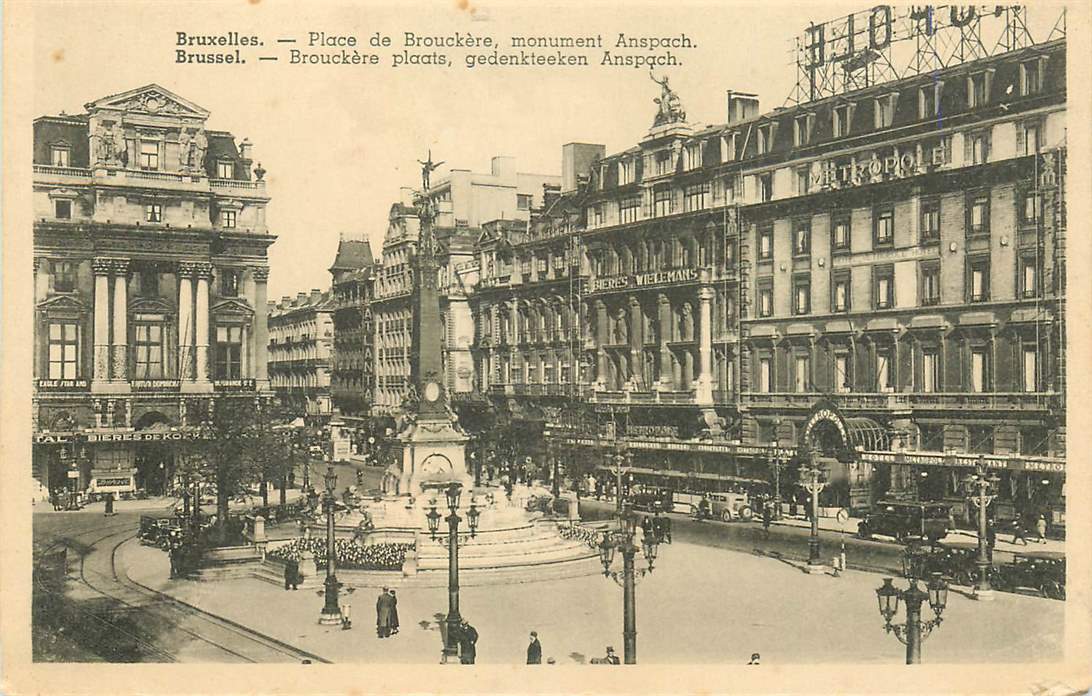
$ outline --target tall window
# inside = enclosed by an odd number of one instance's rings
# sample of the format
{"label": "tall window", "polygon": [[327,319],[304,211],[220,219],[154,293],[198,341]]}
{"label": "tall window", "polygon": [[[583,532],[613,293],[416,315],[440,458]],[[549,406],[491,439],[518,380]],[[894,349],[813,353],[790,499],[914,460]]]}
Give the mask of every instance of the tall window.
{"label": "tall window", "polygon": [[919,89],[919,119],[931,119],[938,115],[937,104],[937,89],[935,84],[929,84]]}
{"label": "tall window", "polygon": [[164,377],[164,335],[162,323],[137,323],[134,327],[134,377],[138,379],[158,379]]}
{"label": "tall window", "polygon": [[890,128],[893,124],[898,93],[885,95],[875,99],[874,112],[874,124],[876,129]]}
{"label": "tall window", "polygon": [[75,379],[78,375],[78,324],[74,321],[53,320],[49,325],[48,352],[48,379]]}
{"label": "tall window", "polygon": [[851,215],[847,212],[842,213],[837,213],[832,216],[832,233],[831,246],[834,251],[849,250],[851,242]]}
{"label": "tall window", "polygon": [[51,147],[51,165],[57,167],[70,167],[70,155],[71,151],[68,146],[60,145],[55,145]]}
{"label": "tall window", "polygon": [[967,163],[973,165],[978,165],[985,164],[989,158],[989,135],[985,132],[970,133],[966,137],[966,155]]}
{"label": "tall window", "polygon": [[794,170],[796,182],[796,191],[798,195],[805,195],[809,193],[810,189],[810,169],[807,165]]}
{"label": "tall window", "polygon": [[772,392],[772,361],[770,357],[761,357],[759,360],[759,391],[767,393]]}
{"label": "tall window", "polygon": [[221,213],[221,226],[224,228],[235,228],[237,221],[237,212],[233,210],[223,210]]}
{"label": "tall window", "polygon": [[1024,298],[1032,298],[1038,296],[1039,292],[1037,266],[1036,260],[1034,255],[1020,256],[1019,263],[1019,278],[1020,296]]}
{"label": "tall window", "polygon": [[968,77],[968,107],[973,108],[984,106],[988,100],[988,73],[983,72],[972,75]]}
{"label": "tall window", "polygon": [[624,159],[620,161],[618,170],[619,174],[619,185],[621,186],[626,185],[635,181],[635,161],[632,159]]}
{"label": "tall window", "polygon": [[795,221],[793,227],[793,252],[794,256],[806,256],[810,254],[811,223],[809,219]]}
{"label": "tall window", "polygon": [[940,282],[939,277],[940,271],[938,262],[933,261],[931,262],[922,262],[921,267],[921,303],[923,306],[939,304],[940,299]]}
{"label": "tall window", "polygon": [[923,242],[934,241],[939,240],[940,232],[940,203],[939,199],[933,198],[926,198],[921,200],[920,209],[921,213],[920,220],[920,226],[921,238]]}
{"label": "tall window", "polygon": [[1022,96],[1028,96],[1040,93],[1042,85],[1041,62],[1038,58],[1033,60],[1026,61],[1021,64],[1021,72]]}
{"label": "tall window", "polygon": [[707,184],[698,184],[700,185],[688,186],[685,190],[685,209],[687,212],[701,210],[706,208],[707,194]]}
{"label": "tall window", "polygon": [[758,229],[758,260],[767,260],[773,258],[773,226],[765,226]]}
{"label": "tall window", "polygon": [[672,189],[665,186],[655,190],[652,195],[652,213],[657,217],[672,214]]}
{"label": "tall window", "polygon": [[889,391],[893,389],[893,352],[888,348],[878,349],[876,355],[876,387],[878,391]]}
{"label": "tall window", "polygon": [[851,308],[850,291],[851,285],[851,281],[849,273],[844,271],[839,271],[833,278],[832,305],[833,311],[838,312],[846,312]]}
{"label": "tall window", "polygon": [[938,355],[935,349],[927,349],[922,352],[922,375],[921,392],[931,393],[937,391],[938,379]]}
{"label": "tall window", "polygon": [[882,266],[874,268],[874,303],[876,309],[887,309],[894,307],[894,278],[893,267],[889,266]]}
{"label": "tall window", "polygon": [[687,144],[684,149],[684,166],[686,170],[696,169],[702,165],[702,147],[700,142]]}
{"label": "tall window", "polygon": [[763,284],[758,287],[758,313],[759,317],[768,317],[772,316],[773,289],[771,284]]}
{"label": "tall window", "polygon": [[851,367],[851,362],[848,353],[840,353],[835,356],[834,367],[833,382],[836,393],[846,393],[852,390]]}
{"label": "tall window", "polygon": [[141,141],[140,146],[140,163],[141,169],[148,169],[155,170],[159,168],[159,145],[158,141]]}
{"label": "tall window", "polygon": [[970,371],[970,387],[972,392],[983,392],[987,390],[989,382],[988,375],[988,367],[987,354],[984,348],[977,348],[971,351]]}
{"label": "tall window", "polygon": [[242,337],[242,327],[234,325],[221,325],[217,327],[216,340],[216,356],[215,373],[217,379],[239,379],[241,375]]}
{"label": "tall window", "polygon": [[777,125],[774,123],[768,123],[758,127],[757,132],[757,140],[758,154],[765,154],[771,152],[773,147],[773,142],[776,132]]}
{"label": "tall window", "polygon": [[806,115],[797,116],[794,121],[794,146],[798,147],[810,144],[814,118],[814,114],[804,114]]}
{"label": "tall window", "polygon": [[69,261],[54,261],[52,264],[53,278],[53,290],[56,292],[73,292],[76,287],[76,263]]}
{"label": "tall window", "polygon": [[885,206],[874,210],[874,220],[873,224],[874,240],[874,246],[889,246],[893,244],[894,226],[894,208],[890,206]]}
{"label": "tall window", "polygon": [[1022,386],[1024,392],[1034,392],[1039,391],[1038,386],[1039,382],[1038,373],[1038,366],[1037,351],[1034,345],[1024,345],[1023,350],[1022,371],[1023,375]]}
{"label": "tall window", "polygon": [[1041,140],[1041,123],[1038,121],[1030,121],[1020,124],[1018,151],[1021,155],[1028,156],[1036,154],[1039,152]]}
{"label": "tall window", "polygon": [[153,268],[139,271],[137,275],[138,283],[138,291],[141,297],[157,297],[159,294],[159,272]]}
{"label": "tall window", "polygon": [[978,257],[970,260],[968,266],[968,277],[969,302],[983,302],[989,299],[989,257]]}
{"label": "tall window", "polygon": [[967,235],[988,235],[990,231],[990,199],[988,191],[983,193],[973,193],[968,196],[967,209]]}
{"label": "tall window", "polygon": [[800,276],[793,279],[794,296],[793,307],[794,314],[801,315],[806,314],[810,312],[810,276]]}
{"label": "tall window", "polygon": [[162,204],[145,204],[145,218],[146,222],[159,223],[163,221]]}
{"label": "tall window", "polygon": [[665,175],[671,173],[671,152],[664,150],[657,153],[655,157],[655,167],[657,175]]}
{"label": "tall window", "polygon": [[772,200],[773,196],[773,173],[760,174],[758,179],[760,190],[760,201],[765,202]]}
{"label": "tall window", "polygon": [[852,105],[846,104],[834,107],[832,116],[833,122],[833,133],[835,138],[845,137],[850,133],[852,114],[853,110]]}
{"label": "tall window", "polygon": [[1027,225],[1034,224],[1038,222],[1040,211],[1040,197],[1036,191],[1026,191],[1021,195],[1019,210],[1021,223]]}
{"label": "tall window", "polygon": [[240,279],[240,271],[233,269],[222,269],[219,271],[220,285],[220,295],[223,297],[238,297]]}
{"label": "tall window", "polygon": [[640,206],[640,201],[638,197],[630,197],[622,200],[620,204],[620,221],[622,224],[636,222],[638,218],[638,213]]}
{"label": "tall window", "polygon": [[810,377],[810,361],[808,356],[804,355],[796,355],[794,363],[794,391],[800,393],[809,391]]}
{"label": "tall window", "polygon": [[217,162],[217,178],[222,179],[230,179],[234,178],[234,163],[229,160],[221,160]]}

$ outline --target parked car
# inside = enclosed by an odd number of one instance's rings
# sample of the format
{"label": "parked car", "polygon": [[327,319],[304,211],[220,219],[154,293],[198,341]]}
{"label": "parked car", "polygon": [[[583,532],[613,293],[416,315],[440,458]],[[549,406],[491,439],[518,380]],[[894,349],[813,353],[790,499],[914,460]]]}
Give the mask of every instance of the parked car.
{"label": "parked car", "polygon": [[[978,577],[977,548],[972,546],[952,546],[940,544],[925,548],[919,544],[912,543],[906,547],[903,563],[905,577],[926,578],[937,572],[950,583],[970,587],[975,585]],[[991,571],[991,582],[999,575],[995,566]]]}
{"label": "parked car", "polygon": [[947,535],[949,519],[949,506],[941,503],[922,503],[910,501],[883,501],[876,504],[860,523],[858,529],[858,536],[867,540],[877,534],[891,536],[901,543],[911,539],[927,540],[931,545]]}
{"label": "parked car", "polygon": [[670,510],[673,504],[671,490],[666,490],[644,489],[633,494],[630,498],[631,505],[636,510],[655,512],[662,512]]}
{"label": "parked car", "polygon": [[183,520],[177,516],[167,516],[141,515],[138,537],[140,543],[158,547],[165,550],[168,548],[171,530],[179,530],[183,528]]}
{"label": "parked car", "polygon": [[1030,552],[1021,554],[1014,554],[1012,563],[1002,564],[997,567],[999,577],[994,586],[998,589],[1014,592],[1033,592],[1048,598],[1064,600],[1066,596],[1065,586],[1066,582],[1066,563],[1065,554],[1058,552]]}
{"label": "parked car", "polygon": [[754,515],[747,492],[683,493],[677,492],[673,496],[674,506],[683,505],[688,506],[690,515],[696,517],[700,515],[701,503],[703,497],[708,503],[708,516],[717,519],[727,522],[735,520],[748,521],[752,519]]}

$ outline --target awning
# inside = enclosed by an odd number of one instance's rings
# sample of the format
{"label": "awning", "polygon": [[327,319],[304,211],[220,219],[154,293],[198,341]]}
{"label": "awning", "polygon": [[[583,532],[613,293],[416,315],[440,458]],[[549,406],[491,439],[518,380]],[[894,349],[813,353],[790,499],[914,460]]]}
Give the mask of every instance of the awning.
{"label": "awning", "polygon": [[886,429],[870,418],[864,417],[852,417],[846,419],[846,429],[849,442],[845,443],[849,449],[855,450],[859,449],[876,451],[889,449],[890,437]]}

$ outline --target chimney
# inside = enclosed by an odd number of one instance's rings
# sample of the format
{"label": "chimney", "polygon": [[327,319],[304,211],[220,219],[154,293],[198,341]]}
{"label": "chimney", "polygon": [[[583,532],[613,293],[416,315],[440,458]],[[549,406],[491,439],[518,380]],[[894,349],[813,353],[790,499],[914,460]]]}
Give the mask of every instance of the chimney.
{"label": "chimney", "polygon": [[252,144],[249,138],[244,138],[239,145],[240,158],[243,160],[252,160]]}
{"label": "chimney", "polygon": [[573,192],[577,190],[580,177],[588,175],[594,163],[605,156],[605,146],[600,144],[569,143],[562,146],[562,179],[560,193],[564,194]]}
{"label": "chimney", "polygon": [[282,296],[280,304],[283,306],[287,306],[290,304],[291,298],[288,296]]}
{"label": "chimney", "polygon": [[302,306],[307,298],[307,294],[303,292],[298,292],[295,301],[294,306]]}
{"label": "chimney", "polygon": [[322,291],[319,289],[311,289],[310,300],[311,304],[317,304],[322,296]]}
{"label": "chimney", "polygon": [[516,175],[516,162],[514,157],[506,156],[496,156],[491,159],[491,172],[493,176],[503,180],[509,180],[514,183]]}
{"label": "chimney", "polygon": [[727,122],[730,125],[755,117],[759,115],[759,100],[756,94],[737,92],[731,90],[727,90],[727,105],[728,109]]}

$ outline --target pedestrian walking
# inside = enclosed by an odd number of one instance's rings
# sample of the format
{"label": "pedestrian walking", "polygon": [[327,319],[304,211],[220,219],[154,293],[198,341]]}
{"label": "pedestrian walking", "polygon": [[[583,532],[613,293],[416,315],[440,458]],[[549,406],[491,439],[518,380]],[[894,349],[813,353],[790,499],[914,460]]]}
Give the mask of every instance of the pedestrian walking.
{"label": "pedestrian walking", "polygon": [[376,606],[377,618],[377,636],[380,638],[385,638],[390,636],[391,614],[392,603],[388,588],[384,587],[377,600]]}
{"label": "pedestrian walking", "polygon": [[286,591],[290,590],[298,590],[298,586],[300,579],[299,561],[294,559],[286,561],[284,573],[284,588]]}
{"label": "pedestrian walking", "polygon": [[460,659],[460,664],[475,664],[476,658],[476,642],[479,636],[475,628],[464,619],[460,625],[459,641]]}
{"label": "pedestrian walking", "polygon": [[1012,543],[1015,544],[1019,541],[1023,543],[1026,547],[1028,543],[1026,537],[1026,533],[1020,519],[1017,518],[1012,521],[1013,535]]}
{"label": "pedestrian walking", "polygon": [[1045,543],[1046,539],[1047,525],[1044,515],[1040,514],[1035,524],[1036,525],[1037,541],[1039,543]]}
{"label": "pedestrian walking", "polygon": [[653,524],[652,519],[647,515],[642,518],[641,527],[644,538],[651,539],[654,537]]}
{"label": "pedestrian walking", "polygon": [[527,664],[541,664],[542,660],[542,648],[537,635],[537,631],[530,631],[530,641],[527,650]]}
{"label": "pedestrian walking", "polygon": [[765,534],[768,538],[773,515],[773,508],[772,503],[768,500],[763,502],[762,511],[762,523]]}
{"label": "pedestrian walking", "polygon": [[986,533],[987,549],[987,557],[989,562],[992,563],[993,559],[993,553],[996,543],[996,524],[994,519],[991,517],[987,519]]}
{"label": "pedestrian walking", "polygon": [[389,592],[390,596],[390,602],[391,606],[390,613],[390,632],[392,635],[398,633],[399,629],[399,620],[397,608],[397,598],[395,589],[391,589]]}

